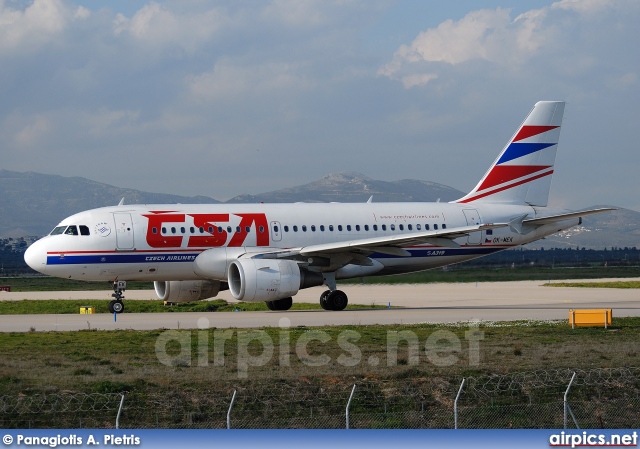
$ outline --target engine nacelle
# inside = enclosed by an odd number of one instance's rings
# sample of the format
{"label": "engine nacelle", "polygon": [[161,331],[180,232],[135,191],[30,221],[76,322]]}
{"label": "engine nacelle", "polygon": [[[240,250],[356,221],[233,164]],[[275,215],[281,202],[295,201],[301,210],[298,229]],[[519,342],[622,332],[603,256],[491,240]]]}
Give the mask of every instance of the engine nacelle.
{"label": "engine nacelle", "polygon": [[176,281],[154,282],[155,291],[159,299],[163,300],[167,302],[176,303],[197,301],[214,297],[218,294],[221,288],[221,283],[218,281],[199,280],[195,281]]}
{"label": "engine nacelle", "polygon": [[301,272],[297,263],[289,260],[259,259],[246,258],[234,260],[230,263],[227,276],[230,290],[234,298],[241,301],[254,302],[272,301],[293,296],[298,292],[301,282]]}

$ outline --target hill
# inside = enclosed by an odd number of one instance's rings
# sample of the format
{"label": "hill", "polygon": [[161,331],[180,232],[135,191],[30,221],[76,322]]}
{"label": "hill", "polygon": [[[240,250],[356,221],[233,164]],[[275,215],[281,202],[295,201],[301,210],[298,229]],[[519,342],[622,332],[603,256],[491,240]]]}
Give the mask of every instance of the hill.
{"label": "hill", "polygon": [[0,170],[0,237],[19,237],[29,235],[43,235],[47,233],[64,218],[81,211],[116,204],[124,197],[128,204],[141,203],[220,203],[215,199],[203,196],[187,197],[175,195],[143,192],[137,190],[117,187],[79,177],[66,177],[29,172],[23,173],[4,170]]}

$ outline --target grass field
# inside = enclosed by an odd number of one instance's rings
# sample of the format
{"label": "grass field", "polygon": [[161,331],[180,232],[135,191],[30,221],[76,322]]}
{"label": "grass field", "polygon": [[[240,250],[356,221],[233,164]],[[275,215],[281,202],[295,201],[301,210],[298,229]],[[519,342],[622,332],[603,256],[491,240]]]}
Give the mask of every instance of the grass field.
{"label": "grass field", "polygon": [[[387,380],[421,378],[428,382],[492,373],[505,373],[569,367],[573,369],[620,366],[638,366],[640,354],[640,318],[616,318],[611,329],[591,328],[572,329],[565,323],[486,323],[475,330],[464,325],[446,326],[441,325],[333,327],[310,329],[303,326],[289,329],[180,331],[105,331],[0,333],[0,395],[30,394],[57,391],[108,392],[119,390],[160,393],[186,389],[195,393],[251,382],[264,383],[266,389],[272,380],[297,383],[302,379],[315,382],[350,382],[367,379]],[[390,337],[397,335],[411,336],[417,344],[418,353],[410,353],[406,341],[398,345],[397,357],[391,357],[388,352]],[[157,354],[158,342],[163,335],[181,336],[189,349],[185,354],[175,338],[167,344],[163,364]],[[477,365],[474,361],[470,341],[475,338],[478,343]],[[265,341],[274,343],[273,353],[265,358]],[[442,338],[436,343],[430,340],[437,331]],[[327,363],[317,363],[323,357]],[[444,364],[433,361],[449,360]]]}
{"label": "grass field", "polygon": [[[266,304],[262,302],[257,303],[241,302],[231,304],[224,300],[219,299],[215,300],[173,304],[165,306],[161,300],[134,300],[126,301],[126,313],[161,313],[188,312],[200,312],[204,313],[215,312],[258,311],[268,311]],[[0,315],[19,314],[78,314],[80,307],[95,307],[95,313],[108,313],[108,300],[23,300],[19,301],[0,301]],[[312,310],[321,309],[320,304],[302,303],[295,302],[290,310]],[[386,308],[381,305],[366,305],[350,304],[349,309],[374,308]]]}
{"label": "grass field", "polygon": [[[518,267],[514,268],[458,269],[437,269],[415,273],[393,276],[366,277],[366,284],[395,284],[441,282],[491,282],[529,280],[595,279],[602,278],[623,278],[640,277],[640,267],[627,267],[559,268],[530,267]],[[22,277],[20,278],[0,278],[0,285],[10,285],[12,291],[56,291],[105,290],[112,289],[108,282],[90,282],[48,277]],[[127,286],[128,290],[153,289],[153,282],[128,282]],[[348,284],[361,283],[360,279],[340,281],[340,284]]]}
{"label": "grass field", "polygon": [[570,287],[593,288],[607,288],[630,289],[640,289],[640,281],[619,281],[615,282],[564,282],[548,284],[545,284],[545,286],[558,287]]}

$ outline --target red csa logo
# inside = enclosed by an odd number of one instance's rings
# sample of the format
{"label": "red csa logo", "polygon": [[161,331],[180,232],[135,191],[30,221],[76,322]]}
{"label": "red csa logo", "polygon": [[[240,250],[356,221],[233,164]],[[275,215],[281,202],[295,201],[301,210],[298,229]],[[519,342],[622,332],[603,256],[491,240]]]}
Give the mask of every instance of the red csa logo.
{"label": "red csa logo", "polygon": [[[149,220],[146,236],[146,240],[150,247],[155,248],[182,247],[184,237],[188,237],[187,247],[218,247],[222,246],[239,247],[243,245],[252,227],[256,235],[256,246],[269,246],[269,238],[268,223],[265,214],[258,213],[236,214],[231,214],[234,217],[240,217],[240,221],[228,242],[228,232],[217,224],[222,223],[230,223],[230,214],[180,214],[173,211],[150,211],[150,213],[142,215]],[[178,227],[186,224],[187,216],[192,217],[194,227],[198,229],[198,235],[163,235],[162,229],[167,226]],[[204,228],[204,233],[199,233],[199,228]]]}

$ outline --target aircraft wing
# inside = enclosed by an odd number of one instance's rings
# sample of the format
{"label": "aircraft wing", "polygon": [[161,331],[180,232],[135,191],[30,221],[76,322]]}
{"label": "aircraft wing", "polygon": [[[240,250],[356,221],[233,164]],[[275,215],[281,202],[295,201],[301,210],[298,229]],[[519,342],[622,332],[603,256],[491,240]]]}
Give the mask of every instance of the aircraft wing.
{"label": "aircraft wing", "polygon": [[466,236],[473,232],[510,226],[506,223],[504,224],[488,224],[474,225],[449,229],[417,232],[412,233],[386,236],[315,245],[275,252],[261,254],[256,256],[262,258],[294,258],[298,256],[319,256],[343,253],[372,253],[377,252],[401,256],[410,256],[410,253],[403,249],[403,247],[420,244],[430,244],[447,247],[460,247],[453,239]]}

